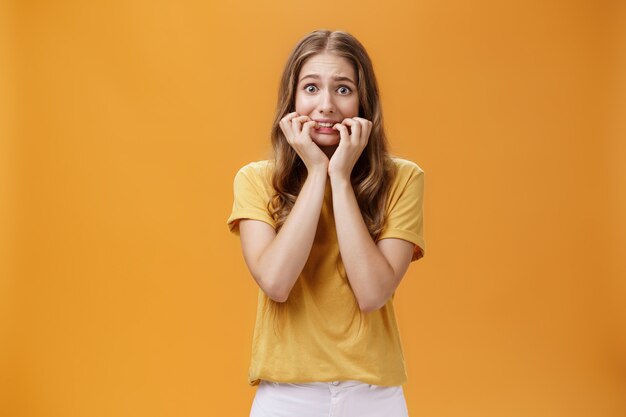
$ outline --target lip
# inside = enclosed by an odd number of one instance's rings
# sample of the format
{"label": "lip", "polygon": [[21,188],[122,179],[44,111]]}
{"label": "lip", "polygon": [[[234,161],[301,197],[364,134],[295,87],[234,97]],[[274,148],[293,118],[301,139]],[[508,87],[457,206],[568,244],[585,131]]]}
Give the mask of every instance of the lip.
{"label": "lip", "polygon": [[317,127],[313,129],[319,134],[330,135],[336,135],[340,133],[336,130],[332,128],[327,127],[323,127],[317,128]]}
{"label": "lip", "polygon": [[340,121],[333,120],[329,119],[317,119],[319,120],[313,119],[314,121],[324,123],[340,123]]}

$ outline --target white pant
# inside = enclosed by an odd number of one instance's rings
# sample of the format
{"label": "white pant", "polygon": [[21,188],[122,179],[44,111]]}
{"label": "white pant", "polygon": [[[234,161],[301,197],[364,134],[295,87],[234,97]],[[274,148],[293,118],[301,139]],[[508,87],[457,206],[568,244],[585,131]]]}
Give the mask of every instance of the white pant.
{"label": "white pant", "polygon": [[402,386],[382,386],[366,384],[362,382],[353,380],[343,381],[303,383],[279,383],[261,380],[256,392],[249,417],[408,417],[408,412]]}

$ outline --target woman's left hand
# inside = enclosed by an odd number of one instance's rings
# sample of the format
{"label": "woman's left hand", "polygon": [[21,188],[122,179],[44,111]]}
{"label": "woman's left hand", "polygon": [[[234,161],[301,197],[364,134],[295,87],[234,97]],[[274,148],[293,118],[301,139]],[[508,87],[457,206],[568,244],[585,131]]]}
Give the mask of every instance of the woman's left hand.
{"label": "woman's left hand", "polygon": [[[344,119],[341,123],[336,124],[332,127],[339,131],[340,135],[340,141],[338,146],[331,158],[328,168],[328,173],[331,178],[334,177],[350,180],[352,170],[356,162],[367,145],[373,122],[366,119],[358,117]],[[346,125],[351,127],[351,132],[348,132]]]}

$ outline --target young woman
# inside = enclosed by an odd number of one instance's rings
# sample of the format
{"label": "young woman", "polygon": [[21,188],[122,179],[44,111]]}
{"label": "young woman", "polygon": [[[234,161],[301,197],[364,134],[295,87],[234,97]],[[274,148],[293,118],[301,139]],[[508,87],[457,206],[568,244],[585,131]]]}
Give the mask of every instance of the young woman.
{"label": "young woman", "polygon": [[424,255],[422,208],[424,172],[416,163],[388,155],[377,83],[369,56],[359,41],[346,32],[317,30],[301,39],[290,54],[282,76],[275,119],[271,135],[274,154],[272,159],[249,163],[237,172],[234,182],[234,204],[228,223],[231,231],[240,236],[244,260],[260,289],[249,373],[249,385],[258,385],[250,417],[408,416],[402,384],[406,382],[405,364],[393,307],[395,292],[410,263]]}

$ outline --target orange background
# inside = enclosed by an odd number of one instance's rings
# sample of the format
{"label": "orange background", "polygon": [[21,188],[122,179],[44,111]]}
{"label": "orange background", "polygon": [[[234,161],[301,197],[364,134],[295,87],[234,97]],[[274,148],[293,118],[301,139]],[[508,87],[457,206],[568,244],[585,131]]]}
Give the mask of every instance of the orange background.
{"label": "orange background", "polygon": [[301,36],[316,28],[343,29],[355,35],[369,49],[380,84],[385,117],[393,152],[418,163],[426,172],[425,217],[426,257],[412,265],[395,298],[409,378],[404,388],[411,416],[464,417],[625,416],[626,412],[626,216],[626,125],[626,4],[622,1],[549,1],[507,5],[496,1],[325,1],[304,4],[285,1],[242,2],[116,1],[5,1],[0,4],[0,265],[0,407],[2,416],[247,416],[255,390],[246,385],[257,289],[245,267],[237,238],[229,234],[225,222],[232,206],[232,179],[239,166],[266,157],[279,77],[289,51]]}

